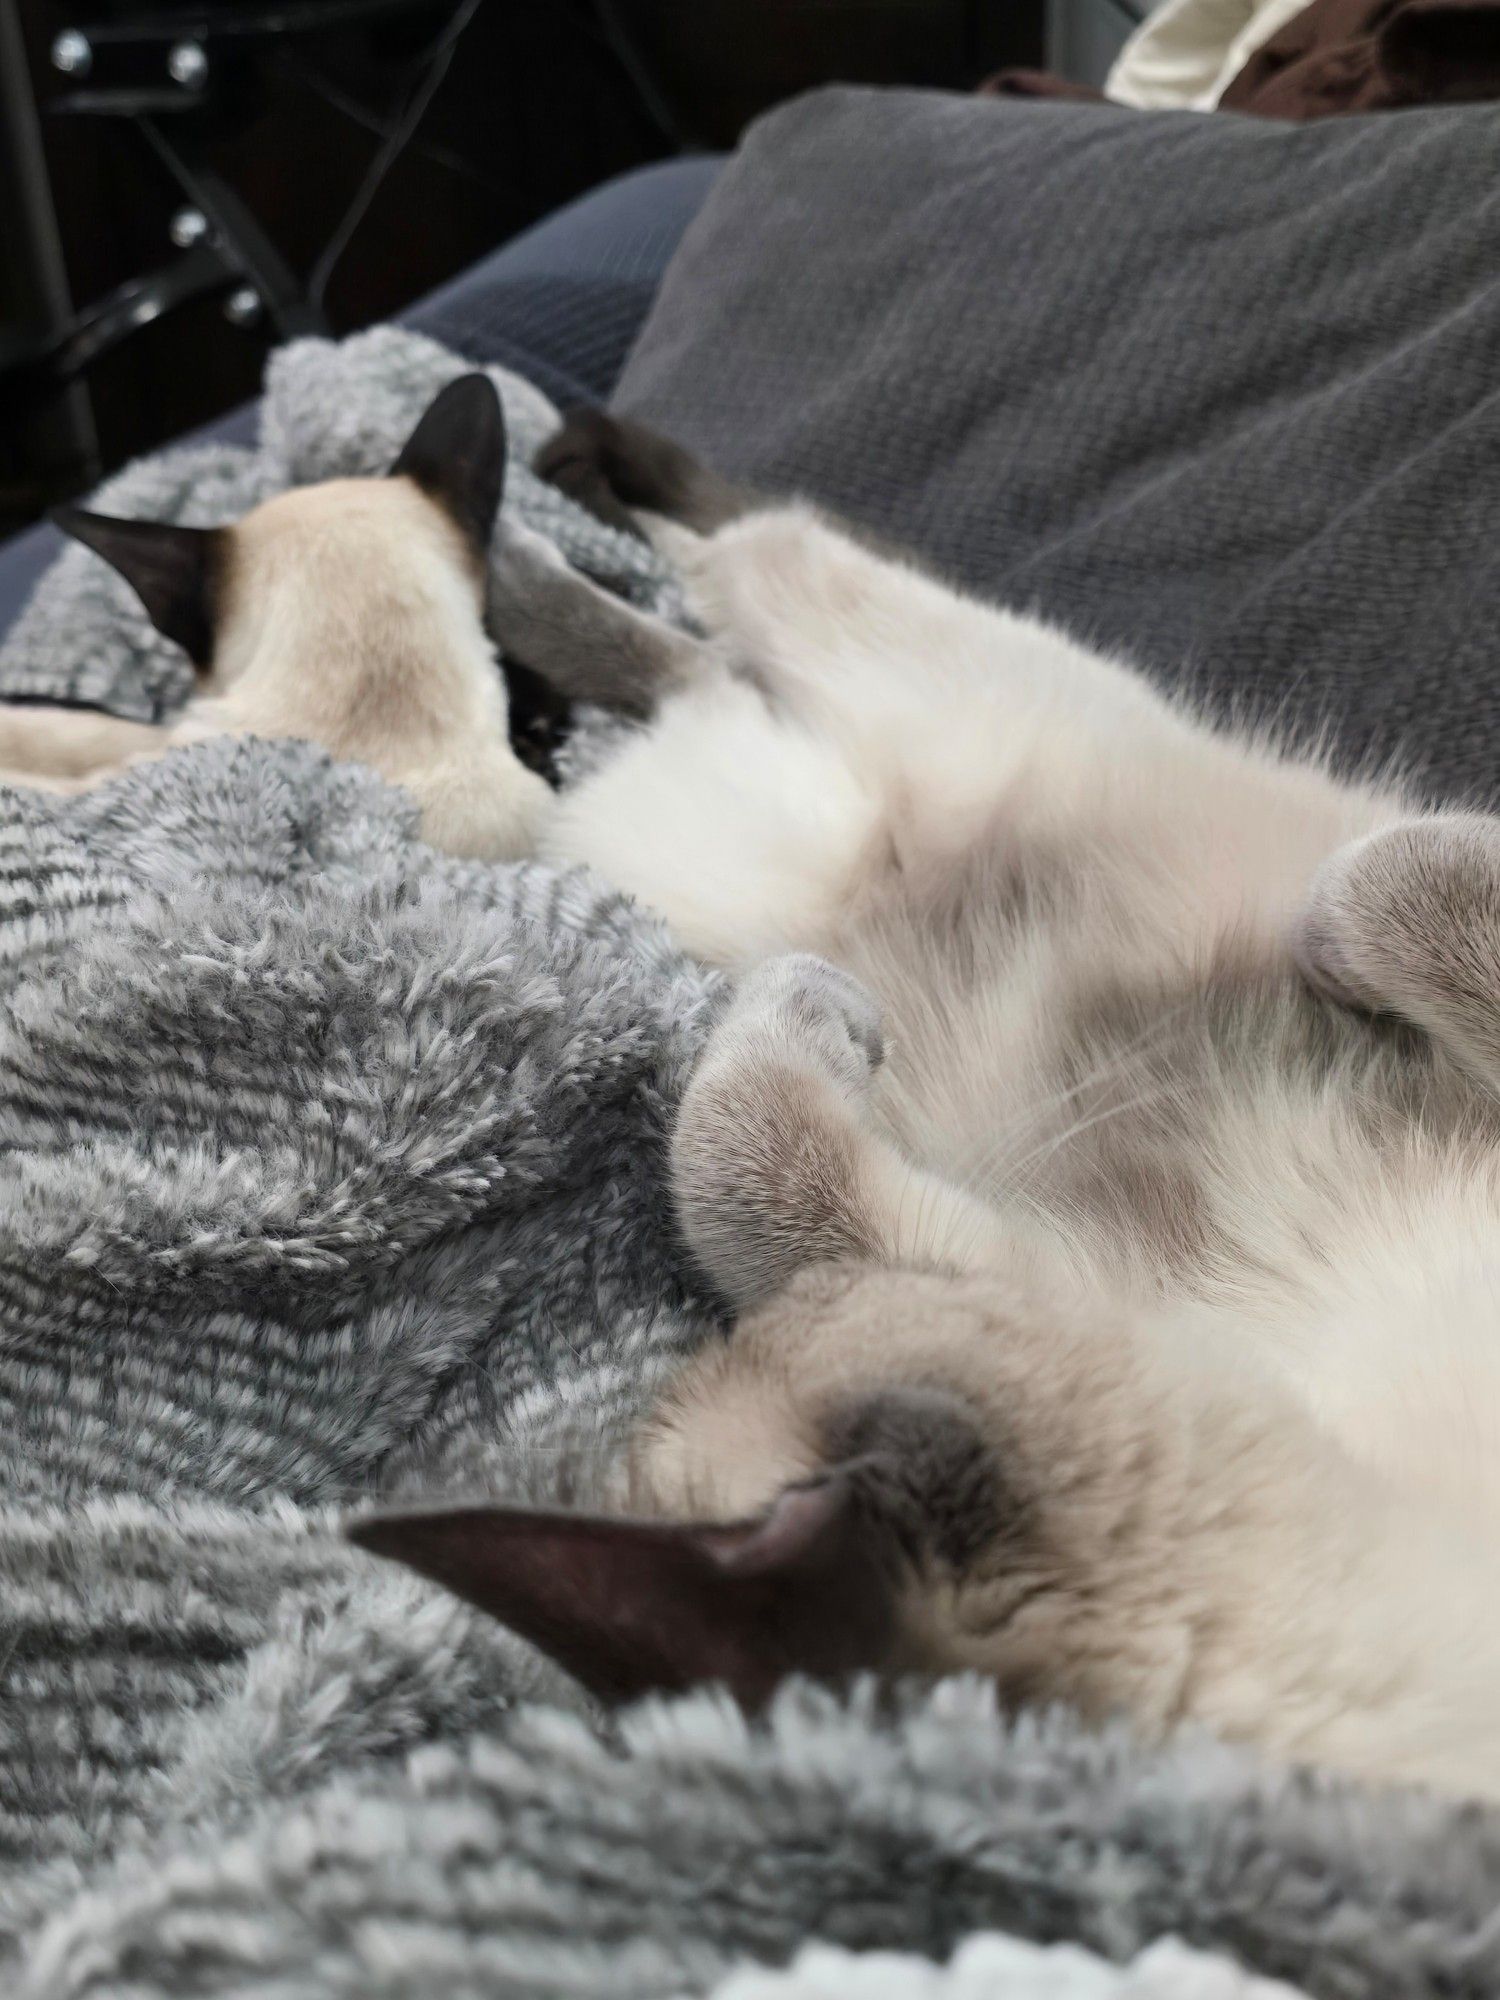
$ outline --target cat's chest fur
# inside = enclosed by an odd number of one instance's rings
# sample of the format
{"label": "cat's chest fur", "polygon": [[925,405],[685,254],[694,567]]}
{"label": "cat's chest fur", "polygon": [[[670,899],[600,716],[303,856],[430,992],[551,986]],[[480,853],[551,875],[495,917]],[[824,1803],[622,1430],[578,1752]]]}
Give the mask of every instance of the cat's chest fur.
{"label": "cat's chest fur", "polygon": [[974,1193],[996,1217],[1003,1261],[1028,1260],[1097,1294],[1149,1306],[1210,1360],[1272,1368],[1351,1451],[1417,1489],[1500,1514],[1500,1107],[1420,1031],[1341,1010],[1307,989],[1271,928],[1215,918],[1189,882],[1178,904],[1162,898],[1160,878],[1089,855],[1011,857],[977,848],[941,882],[884,883],[843,926],[836,956],[886,998],[890,1052],[875,1094],[875,1114],[907,1151]]}

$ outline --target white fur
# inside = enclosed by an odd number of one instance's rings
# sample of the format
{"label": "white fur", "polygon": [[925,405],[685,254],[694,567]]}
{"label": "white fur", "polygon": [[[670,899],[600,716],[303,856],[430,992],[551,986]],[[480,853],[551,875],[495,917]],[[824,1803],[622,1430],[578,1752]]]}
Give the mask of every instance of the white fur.
{"label": "white fur", "polygon": [[[835,1084],[793,1000],[734,1014],[710,1049],[683,1114],[677,1181],[688,1233],[720,1282],[746,1305],[773,1298],[731,1348],[688,1373],[658,1430],[659,1469],[669,1490],[743,1511],[810,1464],[801,1445],[820,1386],[939,1376],[995,1412],[1006,1433],[1051,1439],[1058,1501],[1112,1550],[1110,1565],[1007,1620],[924,1605],[928,1663],[1042,1672],[1042,1686],[1161,1725],[1190,1715],[1291,1754],[1500,1797],[1500,1162],[1483,1136],[1490,1080],[1473,1081],[1474,1130],[1414,1115],[1393,1147],[1361,1115],[1358,1089],[1270,1065],[1225,1077],[1190,1148],[1206,1249],[1172,1264],[1144,1230],[1104,1226],[1079,1203],[1077,1177],[1106,1123],[1134,1121],[1149,1159],[1152,1077],[1144,1060],[1062,1089],[1071,1001],[1100,977],[1174,989],[1227,949],[1290,979],[1292,932],[1318,870],[1336,851],[1408,816],[1403,798],[1207,727],[1131,673],[1036,623],[978,603],[853,544],[805,509],[753,514],[700,543],[675,530],[711,640],[698,672],[618,760],[556,804],[541,837],[551,859],[594,864],[663,913],[694,952],[738,970],[780,951],[819,951],[869,984],[887,1007],[889,1060],[866,1094]],[[936,1294],[880,1332],[883,1275],[866,1274],[860,1315],[789,1292],[765,1220],[821,1134],[842,1141],[857,1134],[849,1195],[887,1267],[972,1273],[999,1288],[964,1306],[991,1328],[942,1345]],[[963,977],[942,963],[912,909],[969,869],[982,902],[984,871],[1056,853],[1091,885],[1065,918],[965,937]],[[802,1221],[794,1200],[781,1212],[791,1266]],[[822,1193],[835,1168],[814,1162],[801,1201]],[[1466,1088],[1437,1055],[1446,1102]],[[1176,1032],[1168,1006],[1142,1039]]]}

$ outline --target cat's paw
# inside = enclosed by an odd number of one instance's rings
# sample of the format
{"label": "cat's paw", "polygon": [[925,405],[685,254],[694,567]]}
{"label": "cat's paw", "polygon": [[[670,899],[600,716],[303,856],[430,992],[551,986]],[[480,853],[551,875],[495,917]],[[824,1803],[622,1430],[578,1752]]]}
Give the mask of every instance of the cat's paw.
{"label": "cat's paw", "polygon": [[1291,951],[1305,978],[1328,998],[1364,1011],[1402,1013],[1432,1026],[1435,1004],[1447,1015],[1456,1006],[1491,1008],[1500,991],[1500,819],[1475,813],[1439,813],[1396,822],[1335,851],[1317,871],[1291,933]]}
{"label": "cat's paw", "polygon": [[[675,551],[685,533],[693,538],[708,535],[758,505],[755,496],[712,471],[676,442],[635,421],[594,407],[571,411],[559,431],[543,445],[534,462],[534,471],[608,524],[636,533]],[[663,532],[669,528],[678,530],[674,537]]]}
{"label": "cat's paw", "polygon": [[758,1055],[783,1054],[825,1070],[846,1094],[862,1090],[884,1059],[885,1046],[881,1010],[875,998],[860,981],[820,957],[798,953],[774,958],[753,969],[740,983],[719,1032],[721,1053],[736,1041],[753,1047]]}
{"label": "cat's paw", "polygon": [[640,534],[630,494],[641,483],[633,475],[629,434],[617,420],[601,409],[585,407],[569,412],[561,428],[542,445],[533,462],[535,472],[603,522],[629,533]]}

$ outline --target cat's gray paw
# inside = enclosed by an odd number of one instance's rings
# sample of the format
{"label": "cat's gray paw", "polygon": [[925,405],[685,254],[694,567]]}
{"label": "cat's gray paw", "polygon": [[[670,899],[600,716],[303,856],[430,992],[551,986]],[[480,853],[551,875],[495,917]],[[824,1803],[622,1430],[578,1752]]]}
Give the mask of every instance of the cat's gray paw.
{"label": "cat's gray paw", "polygon": [[1471,1016],[1487,1030],[1500,996],[1500,821],[1492,816],[1457,812],[1419,816],[1384,827],[1334,852],[1317,871],[1290,935],[1292,954],[1309,983],[1330,998],[1361,1010],[1404,1014],[1431,1029],[1461,1027]]}
{"label": "cat's gray paw", "polygon": [[634,459],[643,455],[632,451],[631,429],[603,410],[586,407],[569,412],[561,428],[542,445],[532,464],[536,473],[606,524],[632,534],[640,534],[632,509],[643,481],[636,474]]}
{"label": "cat's gray paw", "polygon": [[755,968],[740,982],[719,1033],[727,1042],[740,1038],[753,1043],[760,1054],[779,1049],[827,1070],[844,1091],[861,1090],[884,1059],[884,1037],[880,1005],[862,982],[818,956],[800,953],[774,958]]}
{"label": "cat's gray paw", "polygon": [[717,475],[676,442],[631,419],[596,408],[580,408],[568,414],[561,429],[542,446],[534,461],[534,471],[608,524],[638,534],[643,531],[637,510],[704,536],[760,505],[756,496]]}

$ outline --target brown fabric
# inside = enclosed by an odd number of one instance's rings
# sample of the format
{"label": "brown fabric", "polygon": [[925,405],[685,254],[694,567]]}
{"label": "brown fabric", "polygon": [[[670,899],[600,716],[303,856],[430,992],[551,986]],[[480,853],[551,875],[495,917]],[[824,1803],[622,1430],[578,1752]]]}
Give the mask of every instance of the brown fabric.
{"label": "brown fabric", "polygon": [[1021,68],[1008,68],[991,75],[978,86],[978,94],[996,96],[1106,103],[1103,92],[1093,87],[1071,81],[1047,71]]}
{"label": "brown fabric", "polygon": [[1500,0],[1314,0],[1255,54],[1223,93],[1219,108],[1293,120],[1445,102],[1476,101],[1500,96]]}

